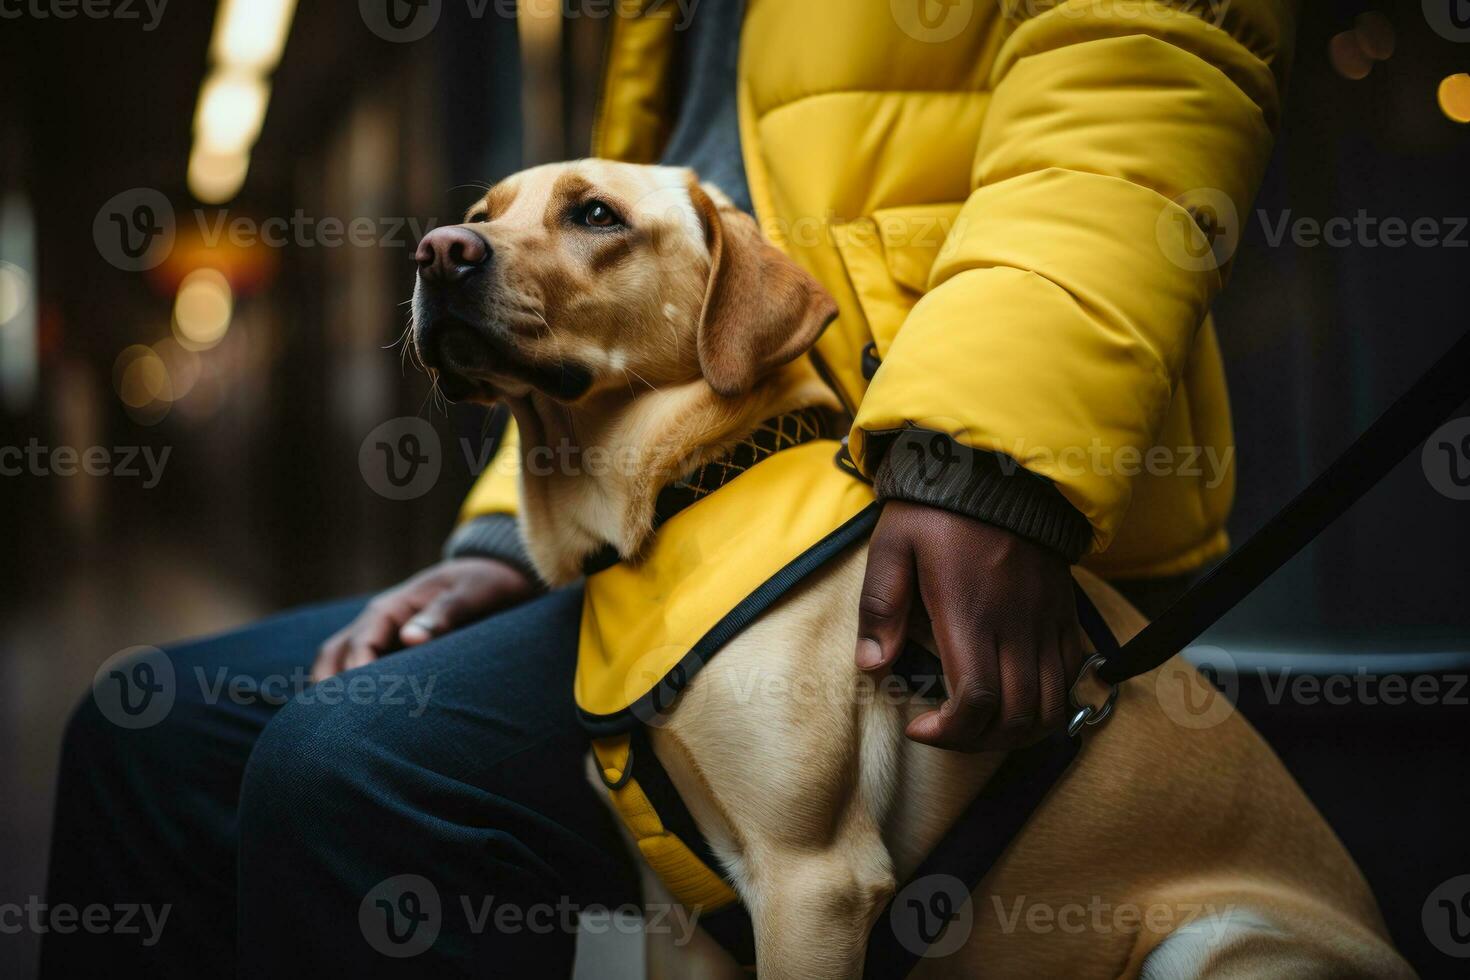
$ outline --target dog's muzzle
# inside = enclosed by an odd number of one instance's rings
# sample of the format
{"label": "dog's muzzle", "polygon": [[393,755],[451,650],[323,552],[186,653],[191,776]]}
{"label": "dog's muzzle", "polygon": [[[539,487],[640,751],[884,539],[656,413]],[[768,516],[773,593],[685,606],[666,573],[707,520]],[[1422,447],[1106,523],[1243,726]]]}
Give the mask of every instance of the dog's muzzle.
{"label": "dog's muzzle", "polygon": [[415,254],[419,281],[414,342],[424,365],[438,374],[440,389],[451,399],[463,398],[480,387],[470,378],[489,369],[491,350],[482,339],[470,315],[477,304],[467,291],[483,287],[482,277],[494,254],[488,242],[474,231],[460,226],[433,228],[420,242]]}
{"label": "dog's muzzle", "polygon": [[515,340],[496,324],[485,323],[480,311],[484,291],[489,288],[484,279],[493,265],[493,249],[483,237],[463,225],[436,228],[422,239],[415,256],[418,266],[419,287],[415,302],[415,344],[424,366],[438,374],[440,390],[453,401],[474,394],[494,396],[494,376],[519,379],[556,399],[573,401],[587,391],[593,381],[590,371],[563,358],[554,367],[537,364],[517,347]]}

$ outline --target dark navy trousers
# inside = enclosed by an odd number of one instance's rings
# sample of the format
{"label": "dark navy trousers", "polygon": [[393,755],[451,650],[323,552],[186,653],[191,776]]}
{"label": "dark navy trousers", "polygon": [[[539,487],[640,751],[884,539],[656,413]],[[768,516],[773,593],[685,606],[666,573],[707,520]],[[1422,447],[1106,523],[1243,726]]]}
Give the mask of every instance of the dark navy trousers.
{"label": "dark navy trousers", "polygon": [[[571,969],[578,913],[638,902],[636,876],[613,821],[583,776],[587,740],[576,723],[571,695],[581,591],[568,588],[313,687],[303,680],[321,642],[357,615],[362,599],[293,611],[231,633],[169,648],[145,675],[122,663],[118,685],[140,675],[169,703],[159,717],[122,717],[106,696],[88,696],[71,719],[63,745],[47,898],[49,909],[73,906],[80,924],[95,906],[108,908],[109,928],[48,929],[42,939],[42,977],[261,977],[416,976],[533,977],[566,975]],[[133,932],[116,928],[129,907]]]}

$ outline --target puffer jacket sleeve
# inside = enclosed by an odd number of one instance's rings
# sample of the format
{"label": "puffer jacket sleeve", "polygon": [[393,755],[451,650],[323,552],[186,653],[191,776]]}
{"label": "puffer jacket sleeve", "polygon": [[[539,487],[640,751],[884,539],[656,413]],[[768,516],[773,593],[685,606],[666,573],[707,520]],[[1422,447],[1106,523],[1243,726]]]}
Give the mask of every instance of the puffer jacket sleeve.
{"label": "puffer jacket sleeve", "polygon": [[975,156],[970,195],[930,274],[928,289],[901,327],[859,408],[853,432],[853,455],[866,472],[876,473],[898,433],[916,428],[947,434],[962,447],[1007,458],[1053,485],[1091,528],[1088,552],[1106,549],[1128,508],[1131,489],[1125,467],[1088,464],[1100,454],[1147,451],[1163,424],[1194,337],[1228,271],[1228,246],[1257,189],[1273,143],[1295,5],[1285,0],[1183,0],[1175,4],[1110,0],[1048,4],[1003,0],[1023,12],[1002,44],[991,78],[992,97]]}

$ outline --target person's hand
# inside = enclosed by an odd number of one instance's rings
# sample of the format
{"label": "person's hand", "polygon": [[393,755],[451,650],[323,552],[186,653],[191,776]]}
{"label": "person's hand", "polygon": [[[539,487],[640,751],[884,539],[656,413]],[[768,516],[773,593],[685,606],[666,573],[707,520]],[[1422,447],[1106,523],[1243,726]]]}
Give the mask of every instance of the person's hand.
{"label": "person's hand", "polygon": [[467,557],[443,561],[375,597],[351,623],[324,642],[310,674],[314,682],[371,662],[399,648],[417,645],[481,618],[501,608],[521,602],[535,593],[538,585],[522,571],[502,561],[487,558]]}
{"label": "person's hand", "polygon": [[1071,575],[1065,558],[1008,530],[932,507],[893,500],[886,503],[871,540],[860,606],[856,661],[864,672],[884,671],[903,650],[912,622],[920,623],[926,613],[943,667],[949,697],[939,707],[911,720],[906,734],[915,741],[939,747],[967,751],[1016,748],[1037,741],[1066,722],[1068,687],[1084,660]]}

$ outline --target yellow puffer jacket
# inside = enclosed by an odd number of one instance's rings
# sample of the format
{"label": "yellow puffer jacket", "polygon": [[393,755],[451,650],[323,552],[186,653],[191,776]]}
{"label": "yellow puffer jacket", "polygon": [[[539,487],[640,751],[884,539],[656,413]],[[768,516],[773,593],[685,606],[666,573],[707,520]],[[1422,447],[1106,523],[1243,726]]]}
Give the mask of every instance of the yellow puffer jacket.
{"label": "yellow puffer jacket", "polygon": [[[999,0],[749,0],[742,35],[738,85],[743,152],[756,213],[768,235],[835,294],[842,314],[817,345],[816,358],[856,415],[851,447],[860,466],[872,473],[871,436],[914,425],[947,433],[964,445],[1006,454],[1053,483],[1093,528],[1087,565],[1113,578],[1186,572],[1227,549],[1224,525],[1233,494],[1233,446],[1227,395],[1209,305],[1223,283],[1239,215],[1246,214],[1271,148],[1294,18],[1291,0]],[[669,131],[675,3],[623,0],[613,30],[593,152],[638,163],[656,161]],[[484,476],[466,503],[464,516],[514,512],[514,466],[497,465]],[[873,341],[882,364],[870,382],[862,373],[862,349]]]}

